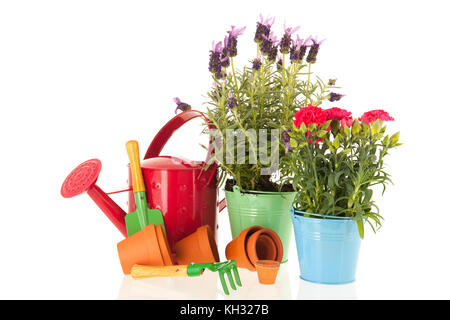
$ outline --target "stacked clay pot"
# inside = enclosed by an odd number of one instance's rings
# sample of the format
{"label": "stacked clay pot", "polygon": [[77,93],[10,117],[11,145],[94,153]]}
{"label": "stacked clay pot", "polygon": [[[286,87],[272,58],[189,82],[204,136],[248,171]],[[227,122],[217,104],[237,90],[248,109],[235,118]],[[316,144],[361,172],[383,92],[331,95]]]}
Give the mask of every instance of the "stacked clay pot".
{"label": "stacked clay pot", "polygon": [[216,243],[210,227],[208,224],[200,227],[193,233],[182,239],[175,244],[175,251],[178,264],[185,265],[193,263],[198,264],[219,262],[219,255]]}
{"label": "stacked clay pot", "polygon": [[256,270],[255,265],[256,261],[261,260],[268,260],[281,262],[283,255],[283,248],[281,240],[277,233],[270,229],[259,226],[253,226],[244,230],[234,239],[227,245],[225,254],[228,260],[235,260],[238,267],[247,269],[254,272]]}
{"label": "stacked clay pot", "polygon": [[124,274],[130,274],[132,268],[134,264],[161,266],[168,266],[173,265],[168,243],[161,225],[156,225],[152,224],[147,226],[143,229],[118,243],[117,246],[120,261]]}

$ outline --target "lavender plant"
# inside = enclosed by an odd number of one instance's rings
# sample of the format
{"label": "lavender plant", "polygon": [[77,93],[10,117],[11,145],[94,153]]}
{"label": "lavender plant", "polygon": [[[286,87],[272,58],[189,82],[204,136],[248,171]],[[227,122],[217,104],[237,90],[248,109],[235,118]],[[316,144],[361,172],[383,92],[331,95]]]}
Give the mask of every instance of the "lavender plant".
{"label": "lavender plant", "polygon": [[[226,161],[227,157],[221,158],[214,153],[209,161],[218,161],[221,169],[219,181],[220,185],[229,177],[231,181],[245,191],[250,190],[272,191],[281,190],[284,172],[271,168],[271,164],[266,161],[269,155],[276,153],[280,162],[289,150],[289,132],[296,112],[309,104],[319,106],[324,100],[337,101],[343,96],[330,92],[331,88],[335,88],[335,80],[326,83],[312,73],[311,68],[316,63],[319,50],[322,42],[309,36],[303,39],[298,35],[294,36],[300,27],[291,28],[284,26],[284,33],[279,41],[272,30],[274,18],[264,18],[260,16],[254,36],[257,54],[240,69],[235,68],[234,60],[238,53],[238,39],[244,32],[246,28],[237,28],[232,26],[222,42],[214,42],[209,57],[209,68],[213,81],[212,88],[208,91],[207,112],[210,122],[217,128],[216,137],[220,138],[220,143],[216,143],[216,151],[221,150],[220,154],[233,155],[240,148],[245,150],[245,158],[233,162]],[[254,132],[278,132],[279,138],[276,143],[271,140],[266,143],[254,143]],[[235,130],[244,136],[244,144],[235,141],[235,136],[226,135],[228,129]]]}

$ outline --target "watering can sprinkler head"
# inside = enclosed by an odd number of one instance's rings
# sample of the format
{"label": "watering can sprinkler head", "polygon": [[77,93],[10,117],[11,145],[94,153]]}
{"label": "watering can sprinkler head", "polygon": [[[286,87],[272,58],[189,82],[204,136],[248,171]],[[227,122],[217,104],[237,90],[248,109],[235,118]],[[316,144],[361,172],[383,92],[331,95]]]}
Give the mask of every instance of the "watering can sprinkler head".
{"label": "watering can sprinkler head", "polygon": [[61,189],[61,195],[65,198],[71,198],[86,192],[124,236],[127,236],[125,221],[126,212],[119,207],[108,195],[99,188],[96,184],[101,168],[101,161],[97,159],[90,159],[77,166],[66,178],[63,183]]}

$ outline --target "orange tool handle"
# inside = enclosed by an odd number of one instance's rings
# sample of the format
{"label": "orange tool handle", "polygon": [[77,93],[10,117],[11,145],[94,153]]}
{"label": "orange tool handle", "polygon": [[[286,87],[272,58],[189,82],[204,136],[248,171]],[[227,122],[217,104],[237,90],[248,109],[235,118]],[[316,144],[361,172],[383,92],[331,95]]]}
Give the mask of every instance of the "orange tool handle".
{"label": "orange tool handle", "polygon": [[131,140],[126,143],[127,152],[129,157],[132,177],[133,192],[145,192],[145,187],[144,182],[140,165],[139,154],[139,146],[137,141]]}

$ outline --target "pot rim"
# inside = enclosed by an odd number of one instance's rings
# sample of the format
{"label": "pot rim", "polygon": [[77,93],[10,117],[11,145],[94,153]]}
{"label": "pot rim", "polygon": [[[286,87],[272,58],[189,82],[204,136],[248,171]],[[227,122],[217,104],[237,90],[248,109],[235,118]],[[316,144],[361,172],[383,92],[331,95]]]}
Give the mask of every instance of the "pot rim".
{"label": "pot rim", "polygon": [[252,190],[248,190],[245,192],[241,191],[239,187],[236,185],[234,185],[232,191],[223,189],[225,193],[229,193],[234,194],[232,193],[248,194],[252,194],[259,195],[257,194],[266,195],[280,195],[282,196],[291,194],[295,194],[298,192],[294,191],[266,191]]}
{"label": "pot rim", "polygon": [[307,216],[313,216],[312,218],[323,218],[325,220],[334,220],[349,221],[354,220],[353,217],[343,217],[327,215],[323,215],[314,213],[311,213],[295,209],[294,207],[291,207],[291,212],[293,216],[298,216],[304,218],[311,218]]}

